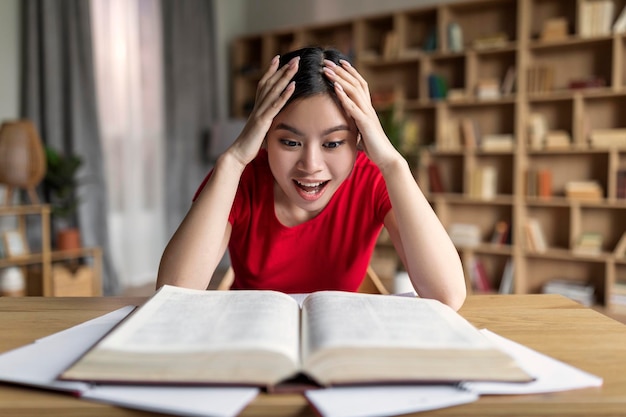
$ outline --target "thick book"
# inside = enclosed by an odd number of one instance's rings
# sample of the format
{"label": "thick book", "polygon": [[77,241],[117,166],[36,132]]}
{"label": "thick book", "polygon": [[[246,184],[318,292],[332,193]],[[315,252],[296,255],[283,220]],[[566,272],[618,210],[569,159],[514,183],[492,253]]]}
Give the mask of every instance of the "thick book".
{"label": "thick book", "polygon": [[92,382],[188,384],[253,385],[271,388],[285,381],[304,375],[322,386],[371,383],[439,382],[477,380],[504,381],[527,381],[532,380],[510,356],[498,349],[458,313],[440,302],[422,298],[327,291],[312,293],[300,304],[287,294],[271,291],[205,291],[163,286],[159,291],[62,374],[60,379]]}

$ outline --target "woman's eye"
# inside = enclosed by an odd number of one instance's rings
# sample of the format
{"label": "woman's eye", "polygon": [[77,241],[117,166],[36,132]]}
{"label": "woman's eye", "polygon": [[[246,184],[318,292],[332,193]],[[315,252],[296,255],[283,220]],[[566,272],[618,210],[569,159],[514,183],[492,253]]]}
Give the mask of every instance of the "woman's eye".
{"label": "woman's eye", "polygon": [[282,139],[281,138],[280,143],[288,147],[293,147],[298,146],[298,142],[290,140],[284,139]]}
{"label": "woman's eye", "polygon": [[332,142],[328,142],[323,145],[325,147],[329,149],[333,149],[338,147],[342,145],[345,142],[343,141],[336,141]]}

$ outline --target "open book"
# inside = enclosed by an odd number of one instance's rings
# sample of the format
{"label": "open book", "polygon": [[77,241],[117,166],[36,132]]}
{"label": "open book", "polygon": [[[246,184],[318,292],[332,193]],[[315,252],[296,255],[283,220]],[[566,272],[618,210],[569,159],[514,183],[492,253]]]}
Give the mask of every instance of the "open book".
{"label": "open book", "polygon": [[205,291],[163,286],[159,291],[61,375],[61,379],[101,382],[222,384],[256,385],[270,387],[303,373],[321,385],[361,383],[483,380],[496,381],[527,381],[532,379],[518,367],[512,358],[499,350],[475,328],[453,310],[438,301],[418,298],[326,291],[309,294],[300,305],[289,295],[272,291]]}

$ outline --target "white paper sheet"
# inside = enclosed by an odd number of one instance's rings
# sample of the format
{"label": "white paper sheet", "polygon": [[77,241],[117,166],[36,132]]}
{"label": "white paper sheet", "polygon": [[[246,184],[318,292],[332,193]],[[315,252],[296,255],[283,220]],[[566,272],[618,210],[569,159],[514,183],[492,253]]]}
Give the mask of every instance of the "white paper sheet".
{"label": "white paper sheet", "polygon": [[441,385],[439,386],[382,386],[360,387],[338,387],[307,391],[305,395],[309,401],[323,417],[382,417],[438,409],[472,402],[478,400],[478,394],[466,391],[451,385]]}
{"label": "white paper sheet", "polygon": [[196,387],[130,386],[99,385],[83,394],[83,398],[116,405],[153,412],[166,413],[179,416],[208,417],[230,417],[238,415],[257,395],[259,390],[255,388],[243,387],[222,388],[218,387]]}
{"label": "white paper sheet", "polygon": [[222,388],[218,387],[145,386],[91,385],[86,383],[67,381],[59,381],[55,378],[133,310],[135,306],[127,306],[105,315],[49,336],[39,339],[33,343],[0,355],[0,381],[56,390],[80,393],[82,398],[142,410],[163,412],[181,416],[198,416],[225,417],[236,416],[258,393],[260,389],[247,387]]}
{"label": "white paper sheet", "polygon": [[57,381],[56,377],[89,349],[96,342],[133,310],[135,306],[127,306],[76,326],[37,340],[33,343],[0,355],[0,381],[16,383],[57,390],[81,393],[89,389],[89,384],[69,381]]}
{"label": "white paper sheet", "polygon": [[503,350],[512,356],[525,371],[536,379],[532,382],[526,383],[478,382],[468,382],[461,384],[465,388],[481,395],[516,394],[529,394],[554,392],[584,388],[601,386],[603,382],[602,378],[596,376],[554,359],[496,334],[484,328],[481,332]]}

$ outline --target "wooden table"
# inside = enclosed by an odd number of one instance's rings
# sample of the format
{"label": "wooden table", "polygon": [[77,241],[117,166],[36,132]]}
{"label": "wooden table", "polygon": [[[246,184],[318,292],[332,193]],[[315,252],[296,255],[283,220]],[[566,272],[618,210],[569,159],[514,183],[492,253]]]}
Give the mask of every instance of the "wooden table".
{"label": "wooden table", "polygon": [[[603,378],[605,384],[600,388],[592,388],[551,394],[508,396],[484,396],[474,403],[418,414],[424,416],[610,416],[626,415],[626,326],[603,315],[560,296],[552,295],[480,295],[469,297],[460,313],[478,327],[487,329]],[[0,298],[0,352],[23,346],[36,339],[67,328],[129,304],[141,304],[145,298],[100,297],[96,298],[42,298],[38,297],[10,298]],[[28,388],[0,384],[0,416],[139,416],[147,413],[77,399],[63,394]],[[242,416],[311,416],[315,415],[302,396],[287,394],[262,394],[243,411]]]}

